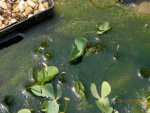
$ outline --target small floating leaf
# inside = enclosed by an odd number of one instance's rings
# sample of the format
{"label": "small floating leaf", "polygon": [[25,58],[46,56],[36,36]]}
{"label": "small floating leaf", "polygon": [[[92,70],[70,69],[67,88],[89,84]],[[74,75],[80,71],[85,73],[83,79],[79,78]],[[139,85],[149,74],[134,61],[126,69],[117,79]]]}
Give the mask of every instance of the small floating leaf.
{"label": "small floating leaf", "polygon": [[28,109],[22,109],[17,112],[19,113],[30,113],[32,112]]}
{"label": "small floating leaf", "polygon": [[71,52],[70,57],[70,61],[73,61],[82,56],[84,53],[87,41],[87,39],[85,38],[77,38],[76,40],[75,38],[74,45],[74,46]]}
{"label": "small floating leaf", "polygon": [[110,24],[108,22],[104,21],[104,23],[103,21],[99,27],[98,25],[98,31],[97,32],[98,34],[102,34],[110,29]]}
{"label": "small floating leaf", "polygon": [[57,93],[56,100],[58,100],[62,95],[62,90],[60,85],[58,83],[57,88]]}
{"label": "small floating leaf", "polygon": [[102,84],[101,91],[101,97],[103,98],[109,95],[111,91],[111,88],[108,82],[104,81]]}
{"label": "small floating leaf", "polygon": [[100,98],[100,97],[97,90],[96,85],[93,83],[92,82],[90,89],[93,96],[94,97],[98,99]]}
{"label": "small floating leaf", "polygon": [[47,112],[45,113],[58,113],[59,111],[59,103],[58,105],[56,100],[52,100],[54,101],[49,101],[47,105],[46,110]]}

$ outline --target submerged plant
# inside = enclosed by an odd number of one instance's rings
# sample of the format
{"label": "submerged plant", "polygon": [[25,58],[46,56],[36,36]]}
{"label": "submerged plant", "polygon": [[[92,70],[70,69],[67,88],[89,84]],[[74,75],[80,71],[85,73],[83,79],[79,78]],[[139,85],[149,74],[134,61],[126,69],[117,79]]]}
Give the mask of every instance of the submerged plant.
{"label": "submerged plant", "polygon": [[96,98],[96,101],[95,102],[97,106],[102,112],[107,113],[112,113],[113,112],[118,113],[118,111],[114,110],[111,106],[110,108],[110,103],[108,97],[109,93],[110,95],[111,89],[111,88],[108,82],[104,81],[102,84],[101,91],[101,96],[99,96],[99,94],[97,90],[96,85],[93,83],[92,83],[90,88],[91,90],[91,92],[94,98]]}
{"label": "submerged plant", "polygon": [[81,81],[77,81],[75,84],[75,90],[78,95],[79,95],[82,100],[85,100],[86,99],[85,90],[83,85]]}

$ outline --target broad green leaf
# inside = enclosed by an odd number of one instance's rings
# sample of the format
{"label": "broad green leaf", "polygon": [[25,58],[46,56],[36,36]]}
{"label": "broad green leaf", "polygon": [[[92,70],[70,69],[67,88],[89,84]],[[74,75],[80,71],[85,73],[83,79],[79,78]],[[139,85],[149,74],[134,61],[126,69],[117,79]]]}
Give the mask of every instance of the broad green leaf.
{"label": "broad green leaf", "polygon": [[56,100],[52,100],[54,101],[49,101],[47,105],[46,110],[47,112],[45,113],[58,113],[59,111],[59,103],[58,105]]}
{"label": "broad green leaf", "polygon": [[51,81],[59,72],[58,68],[54,66],[48,66],[50,67],[46,67],[41,70],[38,74],[38,76],[37,80],[40,81],[45,81],[45,82],[47,81]]}
{"label": "broad green leaf", "polygon": [[49,66],[47,69],[48,74],[47,75],[49,81],[51,81],[59,72],[58,68],[54,66]]}
{"label": "broad green leaf", "polygon": [[57,93],[56,100],[58,100],[62,95],[62,90],[60,85],[58,83],[57,88]]}
{"label": "broad green leaf", "polygon": [[71,52],[70,57],[70,61],[74,61],[75,60],[83,55],[83,53],[79,53],[81,52],[77,49],[77,46],[74,46]]}
{"label": "broad green leaf", "polygon": [[49,97],[52,99],[55,99],[55,95],[53,86],[51,85],[53,84],[47,84],[43,86],[37,85],[32,86],[31,89],[32,93],[36,95],[36,96]]}
{"label": "broad green leaf", "polygon": [[90,89],[93,96],[94,97],[98,99],[100,98],[100,97],[97,90],[96,85],[93,83],[92,82]]}
{"label": "broad green leaf", "polygon": [[103,98],[109,95],[111,91],[111,88],[108,82],[104,81],[102,84],[101,91],[101,97]]}
{"label": "broad green leaf", "polygon": [[35,85],[31,87],[31,89],[32,93],[36,95],[37,96],[42,96],[42,86],[38,85]]}
{"label": "broad green leaf", "polygon": [[32,112],[28,109],[22,109],[17,112],[19,113],[30,113]]}
{"label": "broad green leaf", "polygon": [[75,39],[74,44],[74,46],[71,52],[70,57],[70,61],[74,61],[75,60],[83,55],[86,47],[87,39],[82,37],[80,38]]}
{"label": "broad green leaf", "polygon": [[97,32],[98,34],[102,34],[110,29],[110,24],[109,23],[104,21],[104,23],[103,21],[99,27],[98,25],[98,29],[99,29]]}
{"label": "broad green leaf", "polygon": [[83,48],[85,48],[87,41],[87,39],[82,37],[81,38],[75,39],[75,41],[74,42],[77,47],[77,48],[79,51],[83,51]]}
{"label": "broad green leaf", "polygon": [[43,86],[42,89],[42,96],[45,97],[50,97],[51,99],[55,99],[55,95],[53,86],[51,85],[53,84],[47,84]]}

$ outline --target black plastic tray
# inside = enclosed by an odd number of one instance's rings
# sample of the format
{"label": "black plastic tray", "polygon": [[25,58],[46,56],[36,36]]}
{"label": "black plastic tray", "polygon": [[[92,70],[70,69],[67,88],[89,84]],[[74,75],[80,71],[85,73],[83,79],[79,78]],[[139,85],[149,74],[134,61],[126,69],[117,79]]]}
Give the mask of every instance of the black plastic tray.
{"label": "black plastic tray", "polygon": [[[12,38],[19,33],[23,32],[24,30],[44,20],[48,18],[52,15],[52,10],[54,6],[54,1],[52,0],[50,0],[51,4],[51,5],[47,10],[37,13],[39,14],[34,15],[31,17],[18,22],[4,28],[5,29],[0,30],[0,43],[3,43],[1,42],[6,41]],[[11,35],[12,34],[14,35]]]}

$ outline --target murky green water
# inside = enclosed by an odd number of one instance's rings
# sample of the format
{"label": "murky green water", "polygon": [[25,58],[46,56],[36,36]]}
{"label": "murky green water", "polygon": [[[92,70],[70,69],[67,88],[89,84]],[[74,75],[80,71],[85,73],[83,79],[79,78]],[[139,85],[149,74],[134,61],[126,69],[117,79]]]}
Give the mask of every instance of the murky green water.
{"label": "murky green water", "polygon": [[[24,86],[33,82],[32,77],[32,70],[34,66],[38,65],[40,61],[39,57],[34,56],[33,50],[40,45],[42,41],[49,39],[53,40],[52,45],[51,43],[50,48],[53,58],[47,63],[50,65],[54,65],[58,67],[60,71],[67,71],[66,82],[62,85],[63,89],[63,95],[69,97],[71,100],[69,104],[68,113],[100,113],[99,109],[94,105],[94,99],[93,99],[89,89],[91,82],[95,82],[100,90],[101,83],[105,80],[109,82],[112,87],[112,91],[110,97],[111,101],[114,98],[118,98],[124,101],[124,102],[117,101],[115,104],[111,104],[121,113],[145,113],[143,106],[135,100],[140,99],[147,94],[150,90],[149,84],[150,84],[149,80],[138,77],[138,69],[142,67],[150,67],[150,51],[149,53],[150,45],[150,16],[136,14],[127,8],[124,8],[116,6],[111,8],[102,10],[98,9],[94,6],[87,0],[58,0],[55,5],[54,12],[55,15],[50,19],[30,29],[25,32],[25,38],[20,42],[7,48],[0,50],[0,89],[1,93],[0,98],[1,103],[6,96],[10,96],[12,99],[11,112],[16,113],[19,109],[24,108],[31,108],[35,109],[39,108],[40,103],[40,99],[36,98],[25,90]],[[84,57],[82,62],[75,66],[70,65],[68,62],[70,52],[74,39],[81,36],[91,39],[97,36],[94,31],[96,30],[95,25],[104,20],[110,22],[112,27],[111,31],[101,37],[102,41],[105,45],[104,51],[100,53]],[[81,101],[77,98],[72,90],[73,85],[76,80],[82,81],[85,86],[89,104],[93,107],[78,110],[77,106]],[[114,61],[113,58],[118,44],[120,45],[119,52],[119,57],[120,57],[118,61]],[[5,110],[2,104],[0,104],[0,113],[9,113],[9,111]],[[149,25],[145,27],[146,23]]]}

